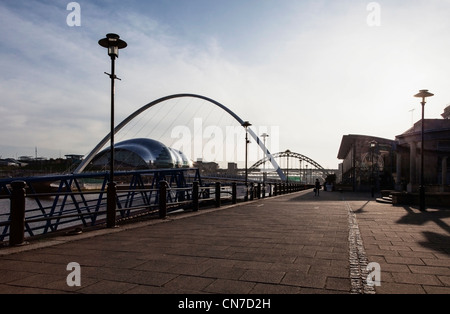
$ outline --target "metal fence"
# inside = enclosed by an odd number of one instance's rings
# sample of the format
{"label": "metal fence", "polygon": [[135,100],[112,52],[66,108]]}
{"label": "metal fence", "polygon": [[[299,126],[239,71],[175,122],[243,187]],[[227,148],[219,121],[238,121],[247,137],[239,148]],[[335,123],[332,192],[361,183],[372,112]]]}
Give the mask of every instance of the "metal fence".
{"label": "metal fence", "polygon": [[[105,224],[106,214],[108,172],[5,179],[0,180],[0,201],[3,205],[0,209],[0,243],[9,240],[9,245],[17,245],[23,243],[26,236],[31,237],[62,230],[87,227]],[[247,200],[297,191],[308,187],[291,184],[253,184],[245,185],[234,182],[225,184],[218,182],[208,184],[202,181],[198,169],[159,169],[116,173],[117,186],[116,199],[116,221],[144,215],[153,215],[162,219],[170,212],[181,209],[197,211],[202,204],[219,207],[223,201],[235,203],[240,199]],[[242,192],[238,193],[238,186]]]}

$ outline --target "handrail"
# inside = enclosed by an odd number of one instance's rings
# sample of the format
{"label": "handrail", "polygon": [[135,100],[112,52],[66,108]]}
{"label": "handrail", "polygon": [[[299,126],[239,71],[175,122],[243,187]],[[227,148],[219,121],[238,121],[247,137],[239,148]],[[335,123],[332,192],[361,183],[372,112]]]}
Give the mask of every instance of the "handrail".
{"label": "handrail", "polygon": [[[31,237],[38,231],[44,233],[57,231],[59,226],[66,225],[67,227],[95,225],[104,224],[106,193],[103,182],[103,189],[89,190],[80,190],[78,179],[87,177],[78,175],[73,177],[67,176],[61,176],[62,180],[57,192],[38,193],[30,186],[30,193],[25,193],[25,181],[10,181],[11,188],[7,191],[10,195],[1,195],[2,199],[10,199],[10,207],[9,218],[2,220],[8,213],[0,214],[0,242],[9,238],[10,245],[17,245],[24,242],[25,232]],[[220,207],[222,201],[231,200],[233,204],[237,202],[237,182],[224,186],[219,182],[211,186],[199,186],[197,181],[192,182],[192,186],[178,187],[170,187],[166,181],[160,181],[158,188],[136,186],[126,189],[117,189],[116,194],[117,209],[116,220],[127,219],[138,215],[159,213],[159,218],[165,218],[168,210],[174,210],[180,208],[198,210],[199,204],[212,204],[216,207]],[[294,184],[274,184],[268,183],[269,196],[293,192],[307,188],[302,185]],[[252,183],[244,189],[244,200],[266,197],[266,185],[260,183],[256,184]],[[26,199],[36,201],[37,208],[25,209]],[[71,190],[71,185],[75,185],[76,189]]]}

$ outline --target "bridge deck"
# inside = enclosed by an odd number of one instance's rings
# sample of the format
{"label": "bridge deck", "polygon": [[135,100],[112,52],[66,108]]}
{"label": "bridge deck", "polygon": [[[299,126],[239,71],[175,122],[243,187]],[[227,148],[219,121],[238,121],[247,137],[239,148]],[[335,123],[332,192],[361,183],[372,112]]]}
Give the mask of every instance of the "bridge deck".
{"label": "bridge deck", "polygon": [[[317,198],[310,190],[291,194],[191,213],[174,214],[163,220],[156,219],[113,228],[86,232],[79,235],[52,237],[20,247],[0,247],[0,293],[124,293],[128,294],[147,293],[170,294],[210,293],[217,294],[280,294],[373,292],[382,293],[450,293],[450,245],[448,240],[450,220],[449,211],[437,210],[421,213],[415,209],[377,203],[367,195],[350,193],[322,192]],[[355,248],[360,256],[367,255],[367,262],[378,262],[381,268],[381,284],[372,291],[353,273],[355,264],[364,266],[360,260],[354,261],[351,253]],[[80,263],[81,271],[81,285],[69,287],[66,280],[70,272],[66,268],[70,262]],[[355,229],[363,241],[363,247],[352,247],[352,233]],[[167,304],[174,308],[178,304]]]}

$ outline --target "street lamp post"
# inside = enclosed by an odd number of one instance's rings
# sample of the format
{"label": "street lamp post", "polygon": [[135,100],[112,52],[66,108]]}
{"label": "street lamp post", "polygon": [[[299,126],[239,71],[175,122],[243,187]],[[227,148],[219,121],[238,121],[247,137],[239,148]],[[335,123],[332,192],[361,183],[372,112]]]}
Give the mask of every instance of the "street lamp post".
{"label": "street lamp post", "polygon": [[428,97],[434,96],[434,94],[428,92],[428,90],[420,90],[420,92],[413,97],[423,98],[421,103],[422,107],[421,128],[421,168],[419,192],[419,203],[420,209],[421,211],[425,211],[425,198],[424,175],[424,130],[425,132],[424,124],[425,120],[424,117],[425,99]]}
{"label": "street lamp post", "polygon": [[286,183],[289,183],[289,156],[291,152],[288,148],[285,152],[286,153],[287,161],[287,170]]}
{"label": "street lamp post", "polygon": [[247,164],[248,156],[248,145],[249,141],[248,138],[248,134],[247,130],[250,125],[251,127],[251,123],[249,121],[245,121],[242,125],[245,129],[245,152],[245,190],[246,188],[245,200],[249,199],[248,198],[248,168]]}
{"label": "street lamp post", "polygon": [[111,116],[110,147],[110,166],[109,181],[107,191],[107,228],[115,227],[116,223],[116,187],[114,181],[114,98],[115,86],[114,88],[115,79],[118,79],[115,73],[115,59],[118,58],[119,50],[127,47],[127,43],[120,39],[119,35],[110,33],[98,42],[100,46],[108,49],[108,54],[111,59],[111,74],[105,73],[111,78]]}
{"label": "street lamp post", "polygon": [[[260,136],[264,138],[263,139],[264,147],[266,147],[266,138],[270,136],[266,133],[264,133]],[[263,183],[265,183],[266,177],[267,176],[265,170],[265,161],[263,164]],[[265,151],[264,153],[266,153]]]}
{"label": "street lamp post", "polygon": [[375,183],[374,174],[374,151],[377,144],[377,142],[376,141],[372,141],[370,142],[371,158],[371,193],[372,199],[374,196],[374,192],[375,188],[374,187]]}

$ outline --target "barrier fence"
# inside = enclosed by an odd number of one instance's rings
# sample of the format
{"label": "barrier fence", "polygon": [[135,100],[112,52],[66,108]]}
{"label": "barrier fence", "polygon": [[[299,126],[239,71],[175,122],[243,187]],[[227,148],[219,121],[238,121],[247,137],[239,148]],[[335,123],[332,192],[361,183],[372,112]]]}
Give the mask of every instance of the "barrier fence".
{"label": "barrier fence", "polygon": [[[40,182],[36,179],[12,180],[0,180],[0,200],[5,204],[9,199],[9,208],[0,213],[0,242],[6,243],[8,239],[10,247],[24,243],[26,235],[30,237],[55,232],[105,224],[107,196],[106,189],[108,173],[92,175],[76,175],[57,177],[46,177],[45,180],[59,180],[59,187],[53,192],[38,193],[35,182]],[[224,184],[219,181],[209,185],[202,183],[197,170],[193,176],[186,175],[186,170],[178,172],[172,171],[155,172],[137,172],[119,173],[118,177],[131,176],[129,187],[118,188],[116,194],[116,222],[145,215],[149,215],[163,219],[170,213],[179,210],[188,210],[197,211],[202,207],[210,206],[219,207],[224,203],[235,204],[239,201],[246,201],[290,193],[306,189],[312,187],[298,184],[274,183],[251,183],[247,185],[235,182]],[[91,190],[83,188],[87,181],[97,179],[100,189]],[[151,183],[145,184],[144,176],[149,176]],[[185,178],[192,178],[191,182]]]}

